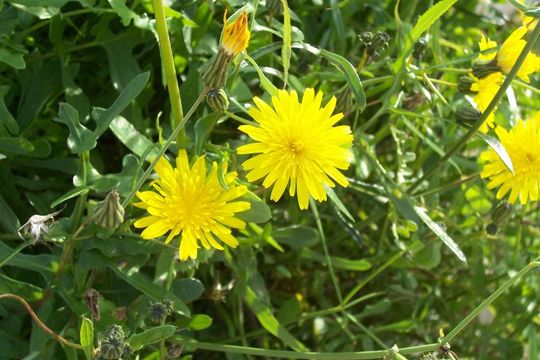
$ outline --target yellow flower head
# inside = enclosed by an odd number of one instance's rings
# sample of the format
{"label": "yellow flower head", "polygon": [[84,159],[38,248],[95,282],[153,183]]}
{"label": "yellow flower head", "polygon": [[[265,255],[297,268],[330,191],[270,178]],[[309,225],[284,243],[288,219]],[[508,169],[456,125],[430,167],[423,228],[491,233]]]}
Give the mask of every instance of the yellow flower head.
{"label": "yellow flower head", "polygon": [[245,222],[235,217],[236,213],[244,211],[250,208],[250,203],[245,201],[233,201],[247,192],[247,187],[235,185],[236,173],[232,172],[227,173],[225,164],[223,171],[228,190],[223,189],[218,180],[218,166],[214,161],[210,174],[208,174],[204,157],[199,157],[190,169],[186,152],[181,150],[176,160],[176,169],[163,157],[157,164],[155,170],[159,178],[152,183],[153,191],[138,192],[137,197],[142,201],[134,205],[146,210],[149,215],[138,220],[133,225],[138,228],[146,228],[141,235],[143,239],[151,239],[159,237],[169,232],[165,243],[170,242],[176,235],[181,235],[179,254],[180,260],[193,259],[197,258],[198,241],[207,249],[213,248],[223,250],[222,246],[216,239],[234,248],[238,245],[238,241],[231,233],[231,228],[241,229],[245,227]]}
{"label": "yellow flower head", "polygon": [[248,27],[248,16],[247,12],[242,12],[238,18],[229,25],[226,25],[227,21],[226,17],[227,13],[225,11],[224,18],[224,23],[225,27],[223,31],[221,42],[221,48],[231,57],[235,56],[245,50],[249,44],[250,34]]}
{"label": "yellow flower head", "polygon": [[[529,29],[525,26],[522,26],[517,29],[508,37],[499,50],[497,54],[497,64],[503,72],[508,73],[515,63],[519,55],[525,46],[526,45],[526,41],[522,39]],[[517,74],[519,78],[528,83],[530,82],[529,77],[530,74],[540,70],[540,57],[533,53],[529,53]]]}
{"label": "yellow flower head", "polygon": [[[494,72],[483,78],[478,79],[471,75],[475,81],[471,86],[471,91],[475,93],[473,99],[480,111],[484,112],[499,89],[503,81],[503,74],[499,72]],[[484,133],[488,132],[488,127],[493,128],[494,126],[494,115],[497,109],[495,108],[481,126],[479,130]]]}
{"label": "yellow flower head", "polygon": [[497,43],[496,42],[482,36],[482,37],[479,43],[479,47],[480,53],[478,59],[478,60],[485,61],[491,60],[495,58],[496,54],[496,52],[483,53],[484,51],[497,47]]}
{"label": "yellow flower head", "polygon": [[489,149],[481,154],[480,158],[484,163],[483,169],[481,173],[481,178],[489,178],[488,189],[492,189],[500,187],[496,195],[497,199],[502,199],[509,191],[510,193],[508,201],[513,204],[519,196],[520,204],[525,204],[529,201],[536,201],[539,199],[540,177],[540,135],[540,113],[526,122],[519,120],[515,126],[509,131],[501,127],[497,127],[496,133],[500,141],[510,156],[514,170],[514,175],[510,172],[493,149]]}
{"label": "yellow flower head", "polygon": [[323,94],[310,88],[305,90],[301,103],[295,91],[280,90],[277,96],[272,97],[272,107],[257,97],[253,99],[258,108],[250,108],[249,113],[259,126],[243,125],[238,128],[257,142],[241,146],[236,150],[240,154],[259,154],[242,163],[245,170],[250,170],[246,177],[250,181],[255,181],[264,177],[263,187],[268,188],[272,186],[271,199],[277,202],[289,184],[289,196],[297,195],[299,207],[307,210],[310,196],[319,201],[325,201],[327,196],[324,186],[335,187],[335,182],[344,187],[348,186],[347,178],[338,170],[347,170],[351,154],[349,150],[353,138],[350,127],[345,125],[333,126],[344,117],[341,113],[332,115],[337,101],[334,96],[323,108],[321,105]]}

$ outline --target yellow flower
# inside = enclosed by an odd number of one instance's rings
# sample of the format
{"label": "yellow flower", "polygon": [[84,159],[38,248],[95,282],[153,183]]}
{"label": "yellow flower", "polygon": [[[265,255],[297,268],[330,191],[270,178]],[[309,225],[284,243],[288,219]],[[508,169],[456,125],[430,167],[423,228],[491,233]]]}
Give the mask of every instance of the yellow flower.
{"label": "yellow flower", "polygon": [[234,248],[238,245],[238,241],[231,233],[231,228],[241,229],[245,228],[245,222],[235,217],[236,213],[244,211],[250,208],[250,203],[245,201],[233,201],[247,192],[247,187],[235,185],[236,173],[232,172],[226,173],[226,164],[222,169],[228,190],[223,189],[218,180],[218,165],[213,161],[211,173],[208,175],[204,157],[199,157],[190,169],[186,152],[181,150],[176,160],[176,169],[163,157],[157,164],[155,170],[159,178],[152,183],[153,191],[138,192],[137,197],[142,201],[134,205],[144,209],[150,214],[138,220],[133,225],[138,228],[146,228],[141,235],[143,239],[151,239],[159,237],[170,231],[165,241],[168,244],[175,236],[181,235],[179,254],[180,260],[193,259],[197,258],[198,241],[207,249],[214,248],[220,250],[224,249],[216,239]]}
{"label": "yellow flower", "polygon": [[339,171],[349,168],[350,150],[353,138],[349,125],[332,126],[344,117],[341,113],[332,115],[337,101],[334,96],[323,108],[321,105],[323,94],[319,91],[316,96],[312,88],[305,90],[301,103],[295,91],[280,90],[277,96],[272,97],[273,108],[257,97],[253,98],[257,108],[251,108],[248,113],[260,126],[243,125],[238,128],[257,142],[241,146],[236,150],[240,154],[259,154],[242,163],[245,170],[250,170],[246,177],[250,181],[255,181],[264,177],[263,185],[266,189],[272,186],[271,199],[276,201],[280,199],[288,184],[290,197],[296,194],[300,209],[307,209],[310,196],[319,201],[325,201],[327,197],[324,186],[335,187],[335,182],[344,187],[348,186],[347,178]]}
{"label": "yellow flower", "polygon": [[496,56],[496,52],[483,53],[484,51],[497,47],[497,43],[496,42],[482,36],[482,37],[479,43],[479,47],[480,53],[478,59],[479,60],[484,61],[488,61],[494,59]]}
{"label": "yellow flower", "polygon": [[[471,91],[475,93],[473,99],[480,111],[484,113],[489,104],[499,89],[503,81],[503,74],[499,72],[494,72],[483,78],[478,79],[471,75],[475,81],[471,86]],[[479,129],[482,133],[487,133],[488,127],[493,128],[494,126],[494,115],[497,109],[496,107],[484,122]]]}
{"label": "yellow flower", "polygon": [[[221,47],[229,56],[233,57],[245,50],[247,48],[250,37],[250,33],[248,27],[248,16],[247,12],[242,12],[238,18],[229,25],[224,28],[221,41]],[[226,17],[227,13],[225,11],[224,18],[224,26],[228,22]]]}
{"label": "yellow flower", "polygon": [[489,149],[481,154],[480,158],[484,163],[483,169],[481,173],[481,178],[489,178],[488,189],[492,189],[500,187],[496,195],[497,199],[502,199],[509,191],[510,193],[508,201],[512,204],[519,198],[521,204],[525,204],[529,201],[536,201],[539,199],[540,177],[540,135],[540,112],[536,116],[526,122],[519,120],[515,126],[509,131],[501,127],[497,127],[496,133],[500,141],[510,156],[514,170],[514,175],[510,172],[493,149]]}
{"label": "yellow flower", "polygon": [[[503,72],[508,73],[515,63],[519,55],[525,46],[526,45],[526,41],[522,39],[528,31],[528,29],[525,25],[517,29],[508,37],[499,50],[497,54],[497,64]],[[530,82],[528,75],[537,71],[540,70],[540,57],[533,53],[529,53],[519,70],[517,76],[524,81],[528,83]]]}

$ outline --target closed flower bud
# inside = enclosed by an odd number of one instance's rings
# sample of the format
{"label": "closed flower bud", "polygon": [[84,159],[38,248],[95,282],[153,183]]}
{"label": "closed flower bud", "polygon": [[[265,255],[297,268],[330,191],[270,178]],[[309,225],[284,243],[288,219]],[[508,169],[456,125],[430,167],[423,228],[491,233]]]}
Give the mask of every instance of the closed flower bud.
{"label": "closed flower bud", "polygon": [[512,205],[506,202],[502,202],[496,206],[491,213],[491,223],[486,226],[486,232],[490,235],[495,235],[498,231],[499,227],[505,223],[508,218],[511,214],[512,210]]}
{"label": "closed flower bud", "polygon": [[184,347],[178,344],[170,344],[167,348],[167,357],[170,359],[175,359],[180,357],[182,353],[183,348]]}
{"label": "closed flower bud", "polygon": [[148,316],[152,322],[157,323],[163,322],[172,311],[172,307],[170,302],[165,301],[163,302],[151,302],[147,310],[148,312]]}
{"label": "closed flower bud", "polygon": [[461,107],[456,111],[455,116],[456,120],[461,124],[470,126],[474,125],[477,120],[482,116],[482,113],[478,110],[470,106],[465,106],[467,107]]}
{"label": "closed flower bud", "polygon": [[100,321],[99,300],[101,296],[97,290],[90,288],[84,294],[84,300],[90,312],[91,318],[93,320]]}
{"label": "closed flower bud", "polygon": [[371,45],[368,49],[368,54],[371,56],[375,57],[379,57],[386,49],[387,48],[390,37],[386,32],[377,32],[374,36],[372,42],[371,40]]}
{"label": "closed flower bud", "polygon": [[481,79],[495,72],[501,72],[501,68],[498,66],[496,58],[492,60],[484,61],[477,61],[473,66],[473,75],[479,79]]}
{"label": "closed flower bud", "polygon": [[105,336],[106,339],[119,339],[123,341],[123,340],[125,336],[124,332],[121,326],[117,325],[112,325],[106,329],[104,337]]}
{"label": "closed flower bud", "polygon": [[459,78],[458,85],[458,89],[460,93],[465,94],[470,94],[474,92],[471,90],[471,86],[475,83],[475,80],[470,77],[466,76],[462,76]]}
{"label": "closed flower bud", "polygon": [[371,32],[367,31],[358,35],[358,37],[361,43],[366,47],[370,46],[373,39],[373,35]]}
{"label": "closed flower bud", "polygon": [[229,101],[226,92],[222,89],[212,89],[207,93],[206,97],[206,101],[210,108],[215,112],[219,113],[227,110],[229,105]]}
{"label": "closed flower bud", "polygon": [[123,223],[125,211],[120,202],[119,195],[116,190],[111,190],[107,195],[105,199],[97,205],[95,215],[95,223],[100,226],[105,228],[114,230],[121,224]]}
{"label": "closed flower bud", "polygon": [[113,338],[106,338],[102,341],[100,349],[100,357],[103,359],[114,360],[118,359],[123,355],[124,351],[124,343],[123,339]]}
{"label": "closed flower bud", "polygon": [[427,47],[428,41],[427,37],[422,37],[415,43],[413,53],[413,57],[418,60],[419,59],[423,56]]}

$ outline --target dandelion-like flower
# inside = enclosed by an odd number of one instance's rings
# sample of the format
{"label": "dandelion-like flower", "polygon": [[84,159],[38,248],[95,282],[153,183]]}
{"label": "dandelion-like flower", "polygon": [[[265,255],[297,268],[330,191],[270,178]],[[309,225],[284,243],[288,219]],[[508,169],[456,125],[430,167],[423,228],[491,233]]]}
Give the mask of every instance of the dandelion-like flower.
{"label": "dandelion-like flower", "polygon": [[253,98],[257,108],[250,108],[249,113],[259,126],[243,125],[238,128],[256,141],[239,147],[237,151],[240,154],[259,154],[243,162],[244,169],[249,170],[247,178],[250,182],[265,178],[262,185],[266,188],[273,186],[270,199],[279,201],[288,185],[290,197],[297,195],[299,207],[307,210],[310,196],[319,201],[325,201],[327,197],[325,186],[334,187],[336,183],[344,187],[348,186],[347,178],[339,171],[348,169],[351,156],[350,149],[353,138],[350,127],[345,125],[333,126],[344,117],[341,113],[332,115],[337,101],[334,96],[324,107],[321,107],[323,94],[307,88],[300,103],[295,91],[280,90],[277,96],[272,97],[272,107],[257,97]]}
{"label": "dandelion-like flower", "polygon": [[[248,28],[248,16],[247,12],[242,12],[238,18],[230,24],[224,28],[221,41],[221,47],[229,56],[233,57],[245,50],[248,45],[250,37],[250,32]],[[225,26],[227,22],[227,14],[225,11],[223,22]]]}
{"label": "dandelion-like flower", "polygon": [[[503,74],[499,72],[495,72],[483,78],[479,79],[472,77],[476,80],[471,86],[471,91],[475,93],[473,99],[479,110],[483,113],[497,93],[503,81]],[[494,128],[494,115],[498,108],[495,108],[489,115],[479,129],[482,133],[487,133],[489,128]]]}
{"label": "dandelion-like flower", "polygon": [[[505,41],[499,50],[496,57],[497,64],[504,73],[508,73],[515,63],[519,55],[526,45],[526,41],[523,38],[529,29],[525,26],[521,26],[512,32],[512,33]],[[539,70],[540,70],[540,57],[533,53],[529,53],[518,71],[517,76],[524,81],[528,83],[530,82],[529,75]]]}
{"label": "dandelion-like flower", "polygon": [[510,156],[515,174],[511,173],[493,149],[489,149],[481,154],[480,158],[484,163],[483,169],[481,173],[481,178],[489,178],[488,189],[492,189],[500,187],[496,195],[497,199],[501,199],[510,191],[508,202],[512,204],[519,198],[521,204],[525,204],[529,201],[536,201],[539,199],[540,177],[540,134],[540,113],[526,122],[519,120],[515,126],[509,131],[499,126],[495,131],[500,141]]}
{"label": "dandelion-like flower", "polygon": [[[499,89],[503,81],[504,77],[500,71],[495,71],[484,77],[477,78],[471,74],[474,81],[470,88],[471,92],[475,93],[473,99],[478,108],[483,114]],[[497,55],[495,52],[485,53],[485,51],[496,47],[497,43],[489,39],[482,36],[479,45],[480,54],[479,55],[478,60],[483,61],[489,61],[494,59]],[[494,128],[494,115],[497,109],[495,108],[480,127],[479,132],[487,133],[489,128]]]}
{"label": "dandelion-like flower", "polygon": [[228,189],[223,189],[218,180],[218,163],[213,162],[211,171],[208,175],[204,157],[199,157],[190,168],[187,155],[183,149],[176,158],[176,169],[163,157],[157,164],[155,170],[159,178],[152,183],[153,191],[138,192],[137,197],[142,201],[134,205],[146,210],[150,215],[136,221],[134,225],[138,228],[145,228],[141,235],[145,239],[151,239],[159,237],[169,232],[165,243],[170,242],[176,235],[181,235],[179,254],[180,260],[193,259],[197,257],[198,242],[206,249],[214,248],[223,251],[223,247],[217,239],[233,248],[238,245],[238,241],[232,234],[232,229],[241,229],[245,228],[245,222],[236,217],[236,213],[250,209],[250,202],[236,200],[247,192],[247,187],[235,185],[236,173],[232,172],[227,173],[226,165],[223,166],[224,179]]}

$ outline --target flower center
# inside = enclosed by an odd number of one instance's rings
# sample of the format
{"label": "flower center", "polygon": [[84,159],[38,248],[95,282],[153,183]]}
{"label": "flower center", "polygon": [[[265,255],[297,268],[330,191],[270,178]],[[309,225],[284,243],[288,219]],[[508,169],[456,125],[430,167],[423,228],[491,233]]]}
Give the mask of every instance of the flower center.
{"label": "flower center", "polygon": [[295,140],[294,141],[290,141],[288,144],[288,150],[295,155],[299,155],[303,150],[304,149],[304,145],[301,141]]}

